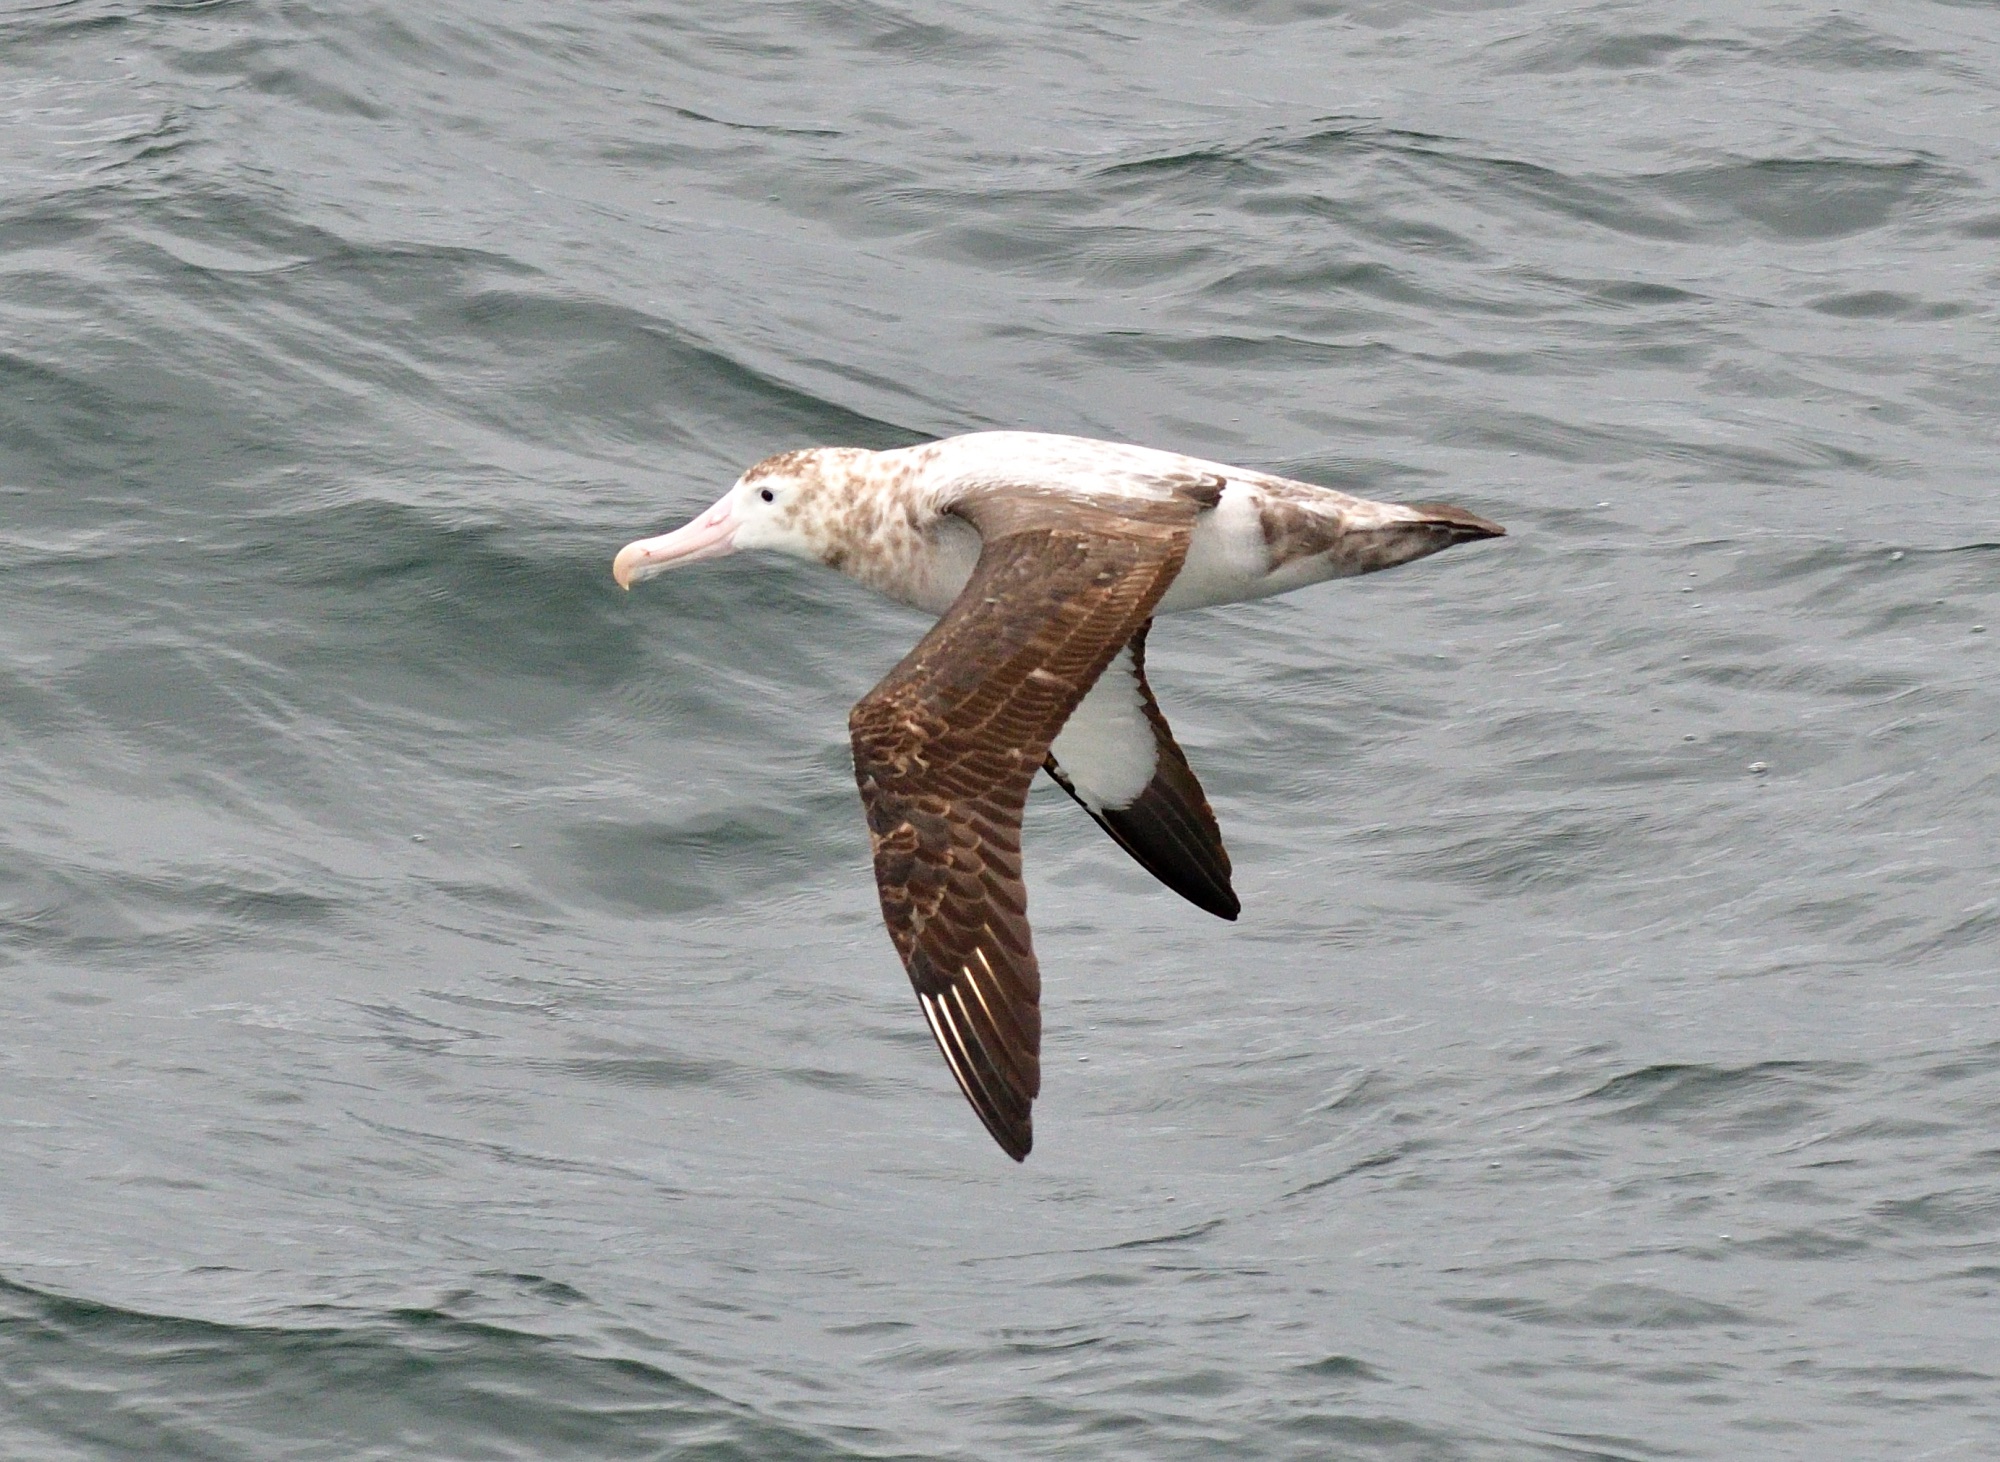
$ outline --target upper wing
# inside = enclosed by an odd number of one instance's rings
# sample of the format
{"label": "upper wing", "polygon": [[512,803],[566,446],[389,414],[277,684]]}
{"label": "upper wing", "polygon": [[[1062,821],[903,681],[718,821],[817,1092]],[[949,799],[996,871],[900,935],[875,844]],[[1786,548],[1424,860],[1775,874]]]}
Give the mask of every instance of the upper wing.
{"label": "upper wing", "polygon": [[1031,1104],[1039,1089],[1040,981],[1027,919],[1019,849],[1021,815],[1029,787],[1056,734],[1109,662],[1141,628],[1183,564],[1197,503],[1186,499],[1098,504],[1021,488],[982,493],[954,509],[979,528],[985,546],[973,574],[951,609],[850,714],[857,780],[869,825],[883,915],[940,1049],[965,1095],[1001,1148],[1020,1161],[1032,1146]]}
{"label": "upper wing", "polygon": [[1123,849],[1164,884],[1206,911],[1233,921],[1241,911],[1231,884],[1231,864],[1216,820],[1201,786],[1158,707],[1146,677],[1144,651],[1150,620],[1114,659],[1053,741],[1045,768]]}

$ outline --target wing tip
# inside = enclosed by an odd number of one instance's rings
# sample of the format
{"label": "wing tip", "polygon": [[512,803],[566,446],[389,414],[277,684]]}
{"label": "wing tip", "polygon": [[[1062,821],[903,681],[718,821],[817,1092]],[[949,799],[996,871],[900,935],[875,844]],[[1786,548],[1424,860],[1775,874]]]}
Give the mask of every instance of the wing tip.
{"label": "wing tip", "polygon": [[[997,1097],[985,1078],[998,1072],[982,1072],[973,1056],[978,1047],[966,1044],[940,994],[919,990],[919,1004],[945,1062],[966,1100],[997,1145],[1017,1163],[1023,1162],[1033,1147],[1031,1094],[1018,1100],[1018,1114],[1008,1111],[1004,1091]],[[1039,1088],[1039,1067],[1031,1075],[1031,1086]]]}
{"label": "wing tip", "polygon": [[1024,1110],[1017,1118],[1013,1118],[978,1101],[970,1100],[971,1093],[967,1092],[969,1103],[991,1137],[1004,1153],[1018,1164],[1023,1163],[1033,1147],[1033,1129],[1031,1112]]}
{"label": "wing tip", "polygon": [[1147,860],[1139,859],[1163,884],[1203,911],[1229,922],[1236,922],[1242,913],[1242,903],[1235,892],[1228,868],[1204,862],[1188,861],[1179,863],[1174,871],[1178,876],[1171,878]]}
{"label": "wing tip", "polygon": [[994,1135],[996,1141],[1003,1151],[1018,1164],[1024,1163],[1033,1146],[1032,1128],[1025,1125],[1018,1136],[1011,1139],[1002,1137],[997,1131]]}
{"label": "wing tip", "polygon": [[1005,1114],[990,1109],[985,1105],[971,1098],[971,1093],[967,1092],[968,1102],[997,1146],[1017,1164],[1023,1163],[1033,1148],[1032,1117],[1025,1113],[1017,1120],[1009,1120]]}
{"label": "wing tip", "polygon": [[1158,778],[1126,809],[1094,809],[1063,782],[1066,789],[1119,846],[1166,887],[1205,912],[1232,923],[1241,915],[1241,903],[1233,888],[1231,865],[1212,816],[1189,772],[1189,788],[1175,788],[1169,780]]}

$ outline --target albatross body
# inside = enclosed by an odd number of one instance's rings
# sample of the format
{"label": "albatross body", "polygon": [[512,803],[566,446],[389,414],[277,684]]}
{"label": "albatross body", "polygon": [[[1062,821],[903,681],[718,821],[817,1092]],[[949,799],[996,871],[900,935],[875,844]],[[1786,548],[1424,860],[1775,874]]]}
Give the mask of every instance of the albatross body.
{"label": "albatross body", "polygon": [[824,563],[895,600],[938,616],[938,623],[852,711],[849,727],[885,921],[937,1042],[960,1087],[999,1146],[1018,1161],[1032,1148],[1031,1105],[1039,1089],[1040,979],[1027,919],[1019,843],[1022,812],[1036,770],[1046,769],[1126,851],[1175,892],[1224,919],[1238,916],[1228,857],[1210,805],[1156,703],[1145,675],[1144,642],[1155,614],[1265,597],[1328,579],[1379,570],[1505,530],[1459,507],[1380,503],[1279,477],[1138,446],[1035,433],[990,431],[884,452],[829,447],[778,454],[750,468],[715,506],[678,531],[628,544],[614,560],[614,577],[625,588],[672,566],[755,547]]}

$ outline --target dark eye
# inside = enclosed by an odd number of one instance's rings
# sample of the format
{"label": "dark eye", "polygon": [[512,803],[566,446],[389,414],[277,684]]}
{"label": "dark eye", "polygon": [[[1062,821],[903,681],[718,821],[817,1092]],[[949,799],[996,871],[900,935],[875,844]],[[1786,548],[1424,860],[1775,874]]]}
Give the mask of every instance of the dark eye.
{"label": "dark eye", "polygon": [[759,495],[762,501],[769,503],[774,502],[776,494],[771,488],[765,488],[760,490]]}

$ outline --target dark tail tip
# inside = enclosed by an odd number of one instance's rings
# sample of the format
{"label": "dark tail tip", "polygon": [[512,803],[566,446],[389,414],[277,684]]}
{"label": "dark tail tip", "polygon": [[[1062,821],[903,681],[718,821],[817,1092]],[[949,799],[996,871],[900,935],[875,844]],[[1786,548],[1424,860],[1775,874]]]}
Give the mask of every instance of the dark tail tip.
{"label": "dark tail tip", "polygon": [[1460,507],[1447,504],[1423,503],[1409,505],[1411,510],[1425,515],[1426,525],[1444,529],[1454,543],[1481,539],[1506,536],[1506,528]]}

